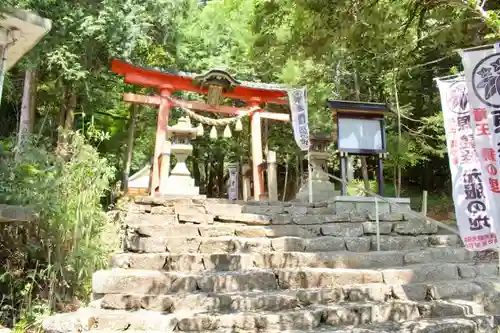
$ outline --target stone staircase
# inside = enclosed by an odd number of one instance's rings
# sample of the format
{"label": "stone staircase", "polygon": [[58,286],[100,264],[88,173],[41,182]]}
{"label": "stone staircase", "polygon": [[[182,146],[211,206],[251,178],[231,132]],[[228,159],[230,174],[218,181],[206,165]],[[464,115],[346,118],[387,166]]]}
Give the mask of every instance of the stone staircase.
{"label": "stone staircase", "polygon": [[420,220],[406,219],[403,213],[385,212],[379,216],[380,242],[376,236],[377,225],[373,211],[338,211],[338,205],[324,203],[311,205],[295,203],[230,203],[222,200],[200,199],[166,199],[143,197],[131,204],[126,218],[122,253],[115,254],[111,259],[111,269],[95,272],[92,284],[94,299],[90,306],[74,313],[60,314],[46,319],[43,326],[46,333],[98,332],[102,333],[133,332],[352,332],[356,333],[409,332],[430,333],[467,332],[497,332],[498,319],[495,314],[500,313],[500,285],[497,263],[478,262],[471,253],[464,249],[458,236],[442,234],[437,227]]}

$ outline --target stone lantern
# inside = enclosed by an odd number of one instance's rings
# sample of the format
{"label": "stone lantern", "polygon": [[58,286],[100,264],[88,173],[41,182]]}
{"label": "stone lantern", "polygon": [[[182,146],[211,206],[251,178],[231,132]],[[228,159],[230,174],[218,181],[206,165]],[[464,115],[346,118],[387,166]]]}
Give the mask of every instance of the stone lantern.
{"label": "stone lantern", "polygon": [[[329,176],[325,171],[327,167],[326,165],[330,154],[327,152],[328,146],[334,141],[331,135],[324,133],[311,133],[310,138],[310,161],[312,168],[311,175],[312,179],[313,199],[314,202],[323,201],[327,201],[338,194],[334,191],[334,184],[329,181]],[[306,180],[296,196],[298,200],[306,202],[309,200],[309,180]]]}
{"label": "stone lantern", "polygon": [[191,154],[193,150],[193,146],[191,144],[191,140],[195,139],[197,135],[198,129],[192,126],[189,117],[181,117],[176,125],[167,128],[168,137],[171,141],[171,152],[176,158],[177,162],[167,179],[166,190],[166,195],[186,195],[190,196],[195,195],[199,195],[199,188],[195,186],[194,180],[191,176],[186,164],[186,160]]}

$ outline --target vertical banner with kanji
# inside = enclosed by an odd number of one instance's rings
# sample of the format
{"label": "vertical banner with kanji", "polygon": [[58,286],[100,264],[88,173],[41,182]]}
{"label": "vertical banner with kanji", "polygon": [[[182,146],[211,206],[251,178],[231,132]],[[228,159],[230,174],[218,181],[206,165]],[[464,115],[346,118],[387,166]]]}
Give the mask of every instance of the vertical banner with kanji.
{"label": "vertical banner with kanji", "polygon": [[239,187],[238,176],[238,163],[228,164],[229,183],[228,190],[228,199],[231,200],[237,200],[238,198],[238,191]]}
{"label": "vertical banner with kanji", "polygon": [[295,140],[297,144],[302,151],[308,150],[309,146],[309,138],[308,115],[307,92],[305,88],[300,89],[292,89],[288,90],[289,106],[290,104],[291,116],[292,124]]}
{"label": "vertical banner with kanji", "polygon": [[[472,113],[471,122],[481,166],[481,187],[487,200],[489,211],[489,221],[480,221],[472,227],[492,230],[491,234],[494,241],[491,245],[480,248],[481,249],[498,247],[497,232],[500,227],[500,196],[499,169],[500,157],[499,153],[500,145],[500,56],[493,48],[466,50],[462,52],[462,58],[470,108]],[[476,206],[477,210],[483,206]]]}
{"label": "vertical banner with kanji", "polygon": [[479,251],[497,247],[496,224],[498,213],[498,209],[494,202],[494,194],[489,192],[487,164],[482,162],[491,158],[491,152],[481,137],[481,133],[477,131],[477,126],[482,126],[480,121],[474,121],[478,118],[471,110],[468,98],[467,85],[463,77],[449,80],[437,80],[441,99],[449,158],[457,225],[466,248],[470,251]]}

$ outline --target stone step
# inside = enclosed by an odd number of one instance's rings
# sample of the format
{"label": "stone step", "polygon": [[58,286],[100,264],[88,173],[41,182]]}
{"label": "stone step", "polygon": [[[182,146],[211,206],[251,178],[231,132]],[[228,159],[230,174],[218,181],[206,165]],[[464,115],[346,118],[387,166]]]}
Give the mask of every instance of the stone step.
{"label": "stone step", "polygon": [[[344,268],[379,268],[396,267],[405,265],[431,263],[472,263],[473,253],[463,248],[448,248],[444,247],[413,251],[386,251],[361,253],[344,251],[310,253],[312,252],[289,252],[255,253],[184,254],[162,253],[124,253],[116,254],[111,257],[111,267],[123,268],[189,272],[206,271],[231,271],[258,268],[271,269],[305,267]],[[467,270],[466,266],[461,267],[461,273],[465,277],[472,278],[489,269],[493,272],[487,275],[493,275],[497,268],[497,264],[486,264],[473,267],[477,272]]]}
{"label": "stone step", "polygon": [[178,323],[177,317],[172,314],[164,314],[146,310],[132,311],[109,310],[90,308],[82,308],[75,312],[59,314],[49,317],[43,321],[42,327],[46,333],[62,333],[85,332],[92,330],[99,332],[130,331],[149,332],[153,331],[164,332],[173,332]]}
{"label": "stone step", "polygon": [[[463,304],[439,301],[422,303],[397,301],[381,303],[377,302],[359,303],[348,303],[329,306],[315,306],[294,310],[274,312],[265,311],[226,313],[195,313],[191,311],[183,311],[173,314],[169,314],[144,310],[132,311],[109,310],[89,308],[81,309],[74,313],[60,314],[44,320],[43,327],[46,332],[76,332],[87,331],[91,329],[102,331],[106,330],[127,331],[133,330],[144,331],[154,330],[164,332],[182,331],[186,332],[217,331],[232,329],[237,332],[244,331],[310,330],[320,327],[356,325],[387,323],[387,327],[408,327],[408,322],[397,325],[396,322],[422,320],[430,314],[421,308],[431,308],[436,312],[432,314],[440,317],[449,314],[456,316],[465,316]],[[477,316],[482,314],[470,313]]]}
{"label": "stone step", "polygon": [[[299,225],[255,225],[251,226],[243,223],[236,223],[232,222],[224,223],[216,222],[212,225],[207,225],[188,223],[184,224],[150,223],[126,223],[128,235],[168,237],[169,236],[186,237],[201,236],[205,237],[224,236],[261,237],[294,237],[311,238],[319,236],[356,237],[367,235],[376,235],[376,222],[348,223],[338,223]],[[412,225],[405,222],[397,224],[390,222],[380,222],[380,235],[405,236],[413,236],[435,234],[434,230],[426,230],[418,225]]]}
{"label": "stone step", "polygon": [[[379,333],[498,333],[497,329],[500,322],[495,316],[488,315],[466,316],[466,318],[448,318],[422,319],[403,322],[379,323],[366,325],[334,327],[322,325],[312,330],[290,330],[286,333]],[[226,331],[222,330],[221,333],[231,333],[230,329]],[[273,332],[268,330],[267,333],[278,333],[279,331]]]}
{"label": "stone step", "polygon": [[97,306],[107,309],[114,309],[127,310],[144,309],[169,312],[189,310],[207,312],[252,311],[279,311],[314,305],[328,305],[345,302],[382,302],[391,300],[412,301],[447,300],[463,299],[471,301],[482,302],[486,293],[473,279],[469,281],[458,281],[452,285],[446,282],[437,282],[428,284],[391,285],[380,283],[357,285],[349,285],[327,289],[302,289],[281,291],[226,293],[197,293],[162,295],[144,295],[132,293],[96,295],[99,299],[93,302]]}
{"label": "stone step", "polygon": [[395,301],[391,302],[383,302],[349,303],[326,306],[318,306],[308,307],[298,310],[281,311],[277,312],[261,311],[251,311],[226,314],[208,313],[200,313],[185,315],[178,315],[178,331],[197,332],[205,330],[219,331],[220,329],[253,330],[296,330],[313,329],[321,325],[330,326],[364,325],[369,324],[399,322],[424,318],[431,318],[449,316],[484,315],[484,310],[480,305],[463,302],[447,302],[439,301],[422,303]]}
{"label": "stone step", "polygon": [[[142,237],[136,234],[125,236],[125,251],[151,253],[155,252],[190,253],[234,253],[239,252],[244,253],[255,252],[286,251],[298,251],[315,252],[338,251],[366,252],[377,250],[377,236],[351,237],[321,236],[312,238],[289,237],[279,237],[275,238],[244,236],[216,236],[212,237],[192,236],[165,236],[157,234],[150,236]],[[458,246],[459,238],[455,235],[433,235],[429,236],[380,236],[380,251],[399,251],[441,246]]]}
{"label": "stone step", "polygon": [[[357,269],[303,268],[268,270],[262,269],[255,269],[242,271],[186,273],[125,269],[114,268],[114,269],[97,271],[93,276],[92,289],[94,294],[126,294],[133,290],[135,294],[156,295],[162,295],[174,293],[209,292],[220,292],[224,293],[259,290],[263,291],[281,289],[334,288],[356,284],[384,283],[391,285],[424,284],[431,284],[435,281],[447,281],[451,283],[457,283],[463,280],[459,273],[461,264],[422,264],[388,269]],[[426,288],[410,291],[417,294],[423,290],[427,292]],[[482,277],[498,277],[495,275],[485,275]],[[402,293],[408,293],[404,289]]]}

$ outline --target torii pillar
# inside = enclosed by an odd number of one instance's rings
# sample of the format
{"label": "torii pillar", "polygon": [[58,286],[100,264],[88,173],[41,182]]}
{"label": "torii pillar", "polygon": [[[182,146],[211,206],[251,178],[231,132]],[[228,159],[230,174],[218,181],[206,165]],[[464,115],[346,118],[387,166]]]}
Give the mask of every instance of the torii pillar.
{"label": "torii pillar", "polygon": [[[263,162],[262,136],[261,123],[261,109],[252,113],[251,118],[251,140],[252,160],[253,182],[253,192],[254,200],[257,201],[261,200],[261,197],[263,193],[263,183],[262,172],[259,167]],[[252,99],[249,103],[251,107],[258,107],[260,103],[260,99]]]}

